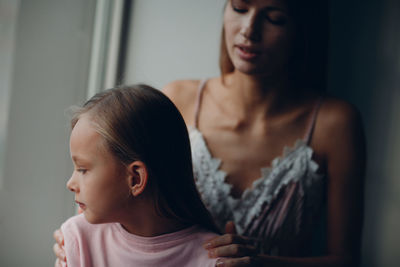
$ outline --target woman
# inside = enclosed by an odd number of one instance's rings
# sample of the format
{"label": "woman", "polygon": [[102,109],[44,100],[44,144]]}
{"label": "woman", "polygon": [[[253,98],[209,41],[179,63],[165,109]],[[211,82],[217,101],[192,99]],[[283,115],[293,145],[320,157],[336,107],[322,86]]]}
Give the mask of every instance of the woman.
{"label": "woman", "polygon": [[[176,81],[167,86],[164,91],[179,108],[190,128],[195,175],[204,201],[220,226],[233,219],[239,233],[260,240],[256,245],[264,252],[255,257],[256,261],[271,266],[313,266],[320,265],[329,266],[352,265],[357,264],[359,256],[362,216],[362,194],[365,159],[363,130],[358,112],[346,102],[322,95],[324,75],[324,54],[326,47],[326,39],[320,37],[325,25],[321,11],[328,5],[319,1],[230,0],[227,4],[224,15],[224,27],[220,58],[222,77],[209,79],[203,85],[198,81]],[[227,234],[212,241],[206,245],[213,257],[229,257],[220,261],[235,266],[251,262],[254,258],[246,257],[258,253],[253,244],[249,245],[248,239],[234,234]],[[233,228],[230,222],[226,228]]]}
{"label": "woman", "polygon": [[363,181],[365,165],[365,150],[363,129],[360,117],[356,109],[348,103],[324,95],[327,31],[326,3],[319,0],[229,0],[225,9],[220,61],[222,76],[204,81],[177,81],[165,86],[164,91],[173,101],[181,112],[190,131],[195,178],[203,200],[219,226],[226,229],[226,234],[205,243],[211,257],[222,257],[218,262],[219,266],[252,266],[256,265],[275,266],[354,266],[359,263],[363,202]]}

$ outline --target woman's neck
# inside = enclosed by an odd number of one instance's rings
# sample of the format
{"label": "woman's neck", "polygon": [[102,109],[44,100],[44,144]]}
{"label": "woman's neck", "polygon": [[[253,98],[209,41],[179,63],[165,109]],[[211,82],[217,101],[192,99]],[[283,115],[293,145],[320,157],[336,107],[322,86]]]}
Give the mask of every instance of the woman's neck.
{"label": "woman's neck", "polygon": [[225,93],[223,96],[227,101],[226,103],[233,109],[245,118],[249,118],[254,114],[262,114],[265,116],[269,117],[279,113],[289,105],[295,98],[296,91],[290,87],[288,79],[284,77],[280,77],[272,79],[270,77],[250,75],[244,74],[235,70],[233,73],[226,75],[224,88]]}

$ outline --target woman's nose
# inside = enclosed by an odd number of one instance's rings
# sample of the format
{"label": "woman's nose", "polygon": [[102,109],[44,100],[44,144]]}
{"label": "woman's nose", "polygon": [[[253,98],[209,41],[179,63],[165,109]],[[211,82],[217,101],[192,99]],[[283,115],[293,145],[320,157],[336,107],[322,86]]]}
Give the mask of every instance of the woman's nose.
{"label": "woman's nose", "polygon": [[74,174],[72,174],[72,175],[68,181],[66,185],[69,190],[76,193],[78,192],[79,188]]}
{"label": "woman's nose", "polygon": [[259,15],[255,12],[249,12],[245,19],[244,19],[241,30],[241,34],[247,39],[251,40],[252,41],[260,41],[261,39],[261,23],[259,17]]}

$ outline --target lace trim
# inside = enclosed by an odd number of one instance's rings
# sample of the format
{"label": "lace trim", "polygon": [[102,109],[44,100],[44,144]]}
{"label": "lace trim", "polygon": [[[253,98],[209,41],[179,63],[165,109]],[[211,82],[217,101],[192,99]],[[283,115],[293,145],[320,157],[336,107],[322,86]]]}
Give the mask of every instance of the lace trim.
{"label": "lace trim", "polygon": [[320,191],[313,187],[317,180],[321,180],[322,175],[316,174],[319,166],[312,158],[313,152],[312,148],[307,145],[304,140],[298,139],[293,147],[284,147],[282,156],[275,158],[271,163],[271,167],[267,167],[261,168],[261,177],[254,181],[251,188],[246,189],[240,198],[233,198],[231,194],[232,185],[228,184],[225,180],[227,173],[220,169],[221,160],[212,156],[208,148],[202,133],[195,127],[189,127],[189,132],[192,148],[192,153],[194,165],[194,174],[196,178],[196,183],[204,202],[214,216],[221,229],[223,229],[225,221],[234,220],[239,233],[241,233],[252,220],[260,214],[264,205],[271,202],[279,193],[283,187],[287,185],[291,182],[300,182],[306,192],[310,190],[313,191]]}

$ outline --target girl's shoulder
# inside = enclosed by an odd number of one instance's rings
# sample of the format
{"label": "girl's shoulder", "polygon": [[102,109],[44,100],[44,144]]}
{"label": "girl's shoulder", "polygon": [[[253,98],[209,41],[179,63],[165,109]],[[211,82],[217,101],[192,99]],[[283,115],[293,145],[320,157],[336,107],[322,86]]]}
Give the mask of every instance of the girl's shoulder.
{"label": "girl's shoulder", "polygon": [[96,226],[93,224],[91,224],[85,219],[84,214],[78,214],[68,219],[62,224],[61,229],[64,235],[69,235],[69,234],[78,236],[83,234],[84,233],[90,232],[96,229]]}

